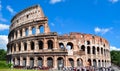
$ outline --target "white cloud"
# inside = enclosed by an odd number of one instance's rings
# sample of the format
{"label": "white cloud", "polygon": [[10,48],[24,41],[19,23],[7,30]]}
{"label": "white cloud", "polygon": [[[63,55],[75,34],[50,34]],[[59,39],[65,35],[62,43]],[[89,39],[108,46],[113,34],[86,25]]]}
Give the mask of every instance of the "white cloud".
{"label": "white cloud", "polygon": [[116,3],[120,1],[118,0],[109,0],[109,2],[114,3]]}
{"label": "white cloud", "polygon": [[50,0],[50,4],[55,4],[60,2],[64,2],[64,0]]}
{"label": "white cloud", "polygon": [[13,10],[14,9],[10,7],[12,6],[7,5],[7,7],[6,7],[9,12],[13,15],[17,13]]}
{"label": "white cloud", "polygon": [[4,24],[0,24],[0,31],[3,30],[9,29],[9,25]]}
{"label": "white cloud", "polygon": [[50,24],[53,26],[55,26],[55,24],[53,23]]}
{"label": "white cloud", "polygon": [[114,46],[110,46],[110,50],[113,51],[111,50],[116,50],[120,51],[120,48],[118,48]]}
{"label": "white cloud", "polygon": [[6,48],[8,41],[8,36],[6,35],[0,35],[0,49],[5,49],[6,51],[7,47]]}
{"label": "white cloud", "polygon": [[110,31],[112,28],[101,28],[97,27],[94,29],[95,33],[101,33],[102,35]]}

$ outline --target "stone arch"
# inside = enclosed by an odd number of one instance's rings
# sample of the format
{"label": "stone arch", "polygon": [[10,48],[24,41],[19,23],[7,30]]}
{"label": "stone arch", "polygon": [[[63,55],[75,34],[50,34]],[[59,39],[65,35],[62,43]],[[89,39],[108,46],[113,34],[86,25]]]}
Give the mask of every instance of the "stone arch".
{"label": "stone arch", "polygon": [[101,54],[103,54],[103,48],[101,48]]}
{"label": "stone arch", "polygon": [[93,59],[93,66],[96,67],[97,67],[97,64],[96,59]]}
{"label": "stone arch", "polygon": [[25,36],[28,36],[28,33],[29,31],[27,27],[25,30]]}
{"label": "stone arch", "polygon": [[99,54],[100,50],[98,46],[97,49],[97,54]]}
{"label": "stone arch", "polygon": [[43,44],[44,46],[43,41],[39,40],[38,42],[39,46],[39,49],[43,49]]}
{"label": "stone arch", "polygon": [[17,61],[17,65],[20,66],[20,58],[18,56]]}
{"label": "stone arch", "polygon": [[35,45],[33,41],[30,42],[31,48],[31,50],[34,50]]}
{"label": "stone arch", "polygon": [[83,60],[80,58],[78,58],[77,61],[77,66],[83,66]]}
{"label": "stone arch", "polygon": [[28,43],[24,42],[24,51],[28,50],[27,49],[27,44]]}
{"label": "stone arch", "polygon": [[47,66],[49,67],[53,67],[53,58],[52,57],[48,57],[47,60]]}
{"label": "stone arch", "polygon": [[44,32],[45,29],[43,25],[40,25],[39,27],[40,33],[44,33],[45,31]]}
{"label": "stone arch", "polygon": [[57,60],[57,65],[59,70],[62,66],[63,69],[64,65],[64,59],[62,57],[58,57]]}
{"label": "stone arch", "polygon": [[63,42],[59,43],[59,48],[64,49],[65,48],[63,43],[61,43]]}
{"label": "stone arch", "polygon": [[21,28],[20,31],[20,35],[22,38],[23,33]]}
{"label": "stone arch", "polygon": [[102,67],[104,67],[104,60],[102,60]]}
{"label": "stone arch", "polygon": [[30,67],[32,68],[34,65],[34,58],[31,57],[30,60]]}
{"label": "stone arch", "polygon": [[98,60],[98,65],[99,69],[101,66],[101,62],[102,61]]}
{"label": "stone arch", "polygon": [[36,34],[36,28],[34,27],[32,27],[32,35]]}
{"label": "stone arch", "polygon": [[87,46],[87,54],[90,54],[91,51],[90,46]]}
{"label": "stone arch", "polygon": [[87,41],[87,45],[90,45],[90,41],[88,39]]}
{"label": "stone arch", "polygon": [[19,41],[18,46],[18,50],[21,51],[21,43]]}
{"label": "stone arch", "polygon": [[81,47],[82,52],[83,51],[85,51],[85,46],[83,44]]}
{"label": "stone arch", "polygon": [[43,59],[40,57],[38,57],[38,66],[41,66],[42,68],[43,64]]}
{"label": "stone arch", "polygon": [[17,39],[18,34],[17,29],[15,32],[16,37]]}
{"label": "stone arch", "polygon": [[91,59],[88,59],[88,66],[91,66]]}
{"label": "stone arch", "polygon": [[23,66],[26,66],[26,58],[23,58],[23,64],[22,62]]}
{"label": "stone arch", "polygon": [[53,41],[52,40],[48,40],[47,42],[48,46],[48,49],[53,49]]}
{"label": "stone arch", "polygon": [[96,54],[96,50],[95,46],[93,46],[92,51],[93,54]]}
{"label": "stone arch", "polygon": [[71,58],[67,59],[69,60],[69,63],[71,67],[74,67],[74,60]]}
{"label": "stone arch", "polygon": [[66,46],[66,49],[71,50],[69,49],[73,49],[73,43],[72,42],[68,42]]}

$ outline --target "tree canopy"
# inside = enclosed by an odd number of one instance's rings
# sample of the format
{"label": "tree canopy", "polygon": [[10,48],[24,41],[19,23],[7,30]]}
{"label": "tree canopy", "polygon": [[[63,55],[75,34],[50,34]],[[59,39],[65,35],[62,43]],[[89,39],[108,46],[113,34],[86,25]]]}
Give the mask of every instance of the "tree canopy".
{"label": "tree canopy", "polygon": [[120,66],[120,51],[114,51],[116,50],[110,52],[111,54],[111,62],[116,65]]}
{"label": "tree canopy", "polygon": [[3,49],[0,49],[0,60],[6,60],[6,56],[7,52]]}

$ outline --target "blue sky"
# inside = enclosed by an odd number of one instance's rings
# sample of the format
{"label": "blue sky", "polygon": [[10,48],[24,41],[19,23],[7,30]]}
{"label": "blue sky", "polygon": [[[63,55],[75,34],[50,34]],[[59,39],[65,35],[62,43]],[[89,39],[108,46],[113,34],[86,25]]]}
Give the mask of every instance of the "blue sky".
{"label": "blue sky", "polygon": [[76,32],[92,34],[100,36],[108,40],[110,44],[111,48],[111,50],[120,50],[120,12],[120,0],[21,0],[13,0],[15,1],[9,0],[0,0],[0,41],[2,41],[0,44],[0,49],[4,48],[5,50],[6,48],[7,40],[7,36],[9,32],[9,25],[11,24],[10,21],[15,14],[20,11],[32,5],[39,4],[42,8],[44,12],[45,16],[47,16],[49,20],[48,19],[48,23],[52,32],[58,32],[59,34],[63,34],[71,32]]}

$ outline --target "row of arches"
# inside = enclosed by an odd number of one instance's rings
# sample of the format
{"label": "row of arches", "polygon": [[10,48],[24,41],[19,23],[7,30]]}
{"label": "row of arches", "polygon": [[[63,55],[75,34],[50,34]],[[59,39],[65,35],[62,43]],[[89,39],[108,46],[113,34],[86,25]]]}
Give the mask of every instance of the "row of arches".
{"label": "row of arches", "polygon": [[85,51],[86,49],[87,54],[100,54],[109,55],[109,53],[110,53],[108,49],[104,49],[101,47],[102,48],[93,46],[92,47],[90,46],[86,46],[85,48],[85,45],[82,45],[81,48],[82,51]]}
{"label": "row of arches", "polygon": [[91,60],[93,59],[88,59],[88,64],[89,66],[98,67],[107,67],[111,64],[108,64],[111,62],[104,60],[97,60],[95,59]]}
{"label": "row of arches", "polygon": [[[37,60],[32,57],[31,57],[28,59],[24,57],[22,58],[22,60],[20,60],[20,58],[16,58],[16,59],[15,58],[13,59],[13,64],[16,66],[17,64],[18,66],[30,66],[30,67],[34,67],[35,66],[35,63],[36,63],[36,66],[41,66],[41,67],[44,66],[44,64],[46,64],[47,67],[54,67],[54,64],[56,62],[57,63],[57,68],[64,67],[65,66],[65,63],[66,62],[65,59],[63,57],[59,57],[55,60],[54,58],[51,57],[46,58],[46,63],[43,63],[44,62],[44,58],[41,57],[37,57]],[[68,63],[67,63],[68,65],[67,66],[74,67],[74,66],[83,66],[83,60],[81,58],[78,58],[76,62],[77,62],[77,65],[75,65],[75,60],[73,58],[68,58]],[[29,61],[29,63],[27,63]],[[29,64],[29,65],[26,64]],[[36,62],[35,61],[36,61]]]}
{"label": "row of arches", "polygon": [[8,38],[9,38],[9,41],[11,41],[15,39],[20,37],[32,35],[39,34],[43,34],[45,31],[44,32],[45,28],[44,30],[44,25],[39,25],[41,26],[36,25],[38,26],[32,26],[31,28],[31,26],[27,28],[19,29],[21,30],[16,30],[11,32]]}

